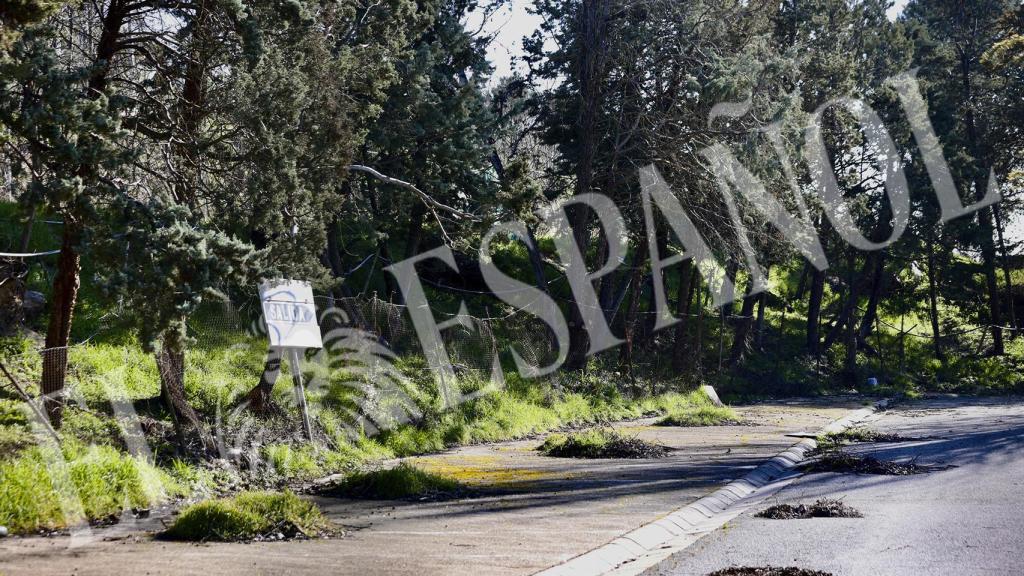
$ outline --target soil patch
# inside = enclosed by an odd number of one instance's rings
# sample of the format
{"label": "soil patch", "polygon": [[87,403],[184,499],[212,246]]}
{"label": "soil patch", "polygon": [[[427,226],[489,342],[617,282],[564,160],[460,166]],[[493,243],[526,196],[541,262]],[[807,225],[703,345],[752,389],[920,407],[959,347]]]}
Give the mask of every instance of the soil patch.
{"label": "soil patch", "polygon": [[830,573],[793,567],[733,567],[711,573],[706,576],[833,576]]}
{"label": "soil patch", "polygon": [[852,507],[845,505],[842,501],[834,499],[820,499],[809,505],[801,504],[797,505],[783,504],[770,507],[756,514],[757,517],[771,519],[797,519],[820,518],[860,518],[864,516]]}

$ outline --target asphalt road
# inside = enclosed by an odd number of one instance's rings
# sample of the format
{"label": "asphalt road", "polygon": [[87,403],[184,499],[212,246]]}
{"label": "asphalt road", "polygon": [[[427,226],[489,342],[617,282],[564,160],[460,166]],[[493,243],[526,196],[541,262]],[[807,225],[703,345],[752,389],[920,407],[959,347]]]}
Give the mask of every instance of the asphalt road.
{"label": "asphalt road", "polygon": [[[897,406],[877,416],[867,427],[919,440],[896,443],[861,444],[846,449],[850,452],[888,460],[954,467],[913,476],[888,476],[818,473],[801,476],[762,505],[645,573],[649,575],[703,575],[732,566],[793,566],[846,576],[905,575],[909,576],[1024,575],[1024,399],[938,399]],[[788,520],[770,520],[753,517],[758,510],[776,503],[810,503],[821,497],[838,498],[861,511],[865,517]]]}

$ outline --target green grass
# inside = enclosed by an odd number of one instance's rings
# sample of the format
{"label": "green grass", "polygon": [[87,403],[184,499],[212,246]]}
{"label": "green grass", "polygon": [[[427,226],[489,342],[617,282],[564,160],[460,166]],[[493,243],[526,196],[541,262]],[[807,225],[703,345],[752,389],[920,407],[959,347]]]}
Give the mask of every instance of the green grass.
{"label": "green grass", "polygon": [[719,426],[740,423],[740,418],[730,407],[706,406],[700,406],[670,412],[656,423],[657,425],[666,426],[692,427],[707,426]]}
{"label": "green grass", "polygon": [[28,420],[22,407],[23,403],[12,400],[0,400],[0,459],[14,455],[21,450],[30,446],[33,442],[28,426]]}
{"label": "green grass", "polygon": [[465,488],[455,480],[421,470],[407,463],[402,463],[393,468],[355,473],[330,490],[330,494],[335,496],[374,500],[395,500],[415,498],[426,498],[457,494],[465,492]]}
{"label": "green grass", "polygon": [[314,478],[324,474],[324,468],[320,463],[312,446],[295,446],[283,444],[266,446],[263,451],[267,461],[280,476],[291,479],[304,480]]}
{"label": "green grass", "polygon": [[232,497],[201,502],[184,509],[170,527],[159,536],[164,539],[190,541],[232,541],[247,540],[279,533],[290,538],[300,535],[314,537],[331,534],[335,530],[315,504],[301,499],[291,492],[244,492]]}
{"label": "green grass", "polygon": [[651,458],[664,456],[668,453],[665,447],[654,444],[635,438],[627,437],[615,431],[604,429],[592,429],[568,434],[552,434],[537,449],[546,456],[557,457],[594,459],[601,458]]}
{"label": "green grass", "polygon": [[[302,481],[339,472],[350,472],[378,460],[442,451],[453,446],[518,439],[564,427],[590,425],[673,412],[710,404],[703,392],[667,393],[636,399],[619,392],[614,376],[595,372],[578,375],[561,375],[551,380],[524,381],[514,374],[507,375],[507,386],[446,410],[441,405],[439,392],[422,358],[402,357],[394,363],[410,379],[404,390],[423,417],[412,423],[401,424],[370,438],[352,419],[353,404],[352,388],[334,384],[348,379],[343,370],[331,370],[317,375],[329,385],[310,389],[309,399],[319,428],[330,439],[326,446],[313,447],[292,443],[265,443],[260,453],[279,482]],[[159,377],[153,357],[132,340],[121,336],[109,339],[99,338],[70,350],[68,387],[73,396],[84,400],[88,410],[68,409],[62,437],[67,440],[122,448],[123,444],[116,420],[108,416],[111,399],[132,400],[156,398],[160,391]],[[254,385],[263,365],[264,344],[216,319],[198,319],[196,323],[218,327],[208,335],[199,331],[187,354],[186,392],[190,402],[206,420],[212,422]],[[12,339],[0,343],[17,358],[12,364],[21,379],[33,388],[41,373],[41,360],[27,339]],[[14,457],[32,443],[20,425],[7,425],[0,417],[0,457]],[[275,388],[275,397],[290,411],[291,380],[284,369]],[[459,387],[464,394],[489,387],[487,379],[468,374],[460,378]],[[158,459],[166,465],[171,461],[171,445],[160,441],[153,447]],[[156,412],[142,414],[166,420],[160,400],[146,405]]]}
{"label": "green grass", "polygon": [[94,446],[66,445],[61,452],[49,447],[33,447],[23,451],[16,458],[0,461],[0,523],[15,533],[59,529],[89,520],[96,520],[116,515],[128,507],[146,508],[184,493],[184,489],[168,474],[146,463],[124,454],[109,446]]}
{"label": "green grass", "polygon": [[712,405],[707,396],[700,390],[687,393],[669,393],[638,399],[629,399],[615,392],[589,396],[582,393],[547,394],[541,385],[528,386],[513,386],[461,405],[450,411],[440,415],[425,425],[406,425],[382,434],[378,441],[396,456],[403,456],[440,451],[450,446],[518,439],[564,427],[603,423],[652,415],[664,414]]}

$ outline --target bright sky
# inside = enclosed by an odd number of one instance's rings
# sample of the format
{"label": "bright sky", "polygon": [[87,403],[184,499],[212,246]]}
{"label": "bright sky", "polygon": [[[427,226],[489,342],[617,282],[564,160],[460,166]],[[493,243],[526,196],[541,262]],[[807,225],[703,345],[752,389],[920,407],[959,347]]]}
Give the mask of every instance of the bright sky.
{"label": "bright sky", "polygon": [[888,10],[887,15],[890,20],[895,20],[903,10],[909,0],[895,0],[894,5]]}
{"label": "bright sky", "polygon": [[[528,13],[527,8],[533,3],[529,0],[511,0],[510,4],[499,10],[483,28],[488,32],[497,32],[496,38],[489,48],[488,58],[495,68],[495,78],[507,77],[513,72],[512,59],[522,53],[522,38],[530,35],[537,29],[542,19],[538,16]],[[468,26],[473,29],[479,26],[482,15],[479,11],[467,17]],[[525,72],[525,65],[520,62],[517,69]]]}

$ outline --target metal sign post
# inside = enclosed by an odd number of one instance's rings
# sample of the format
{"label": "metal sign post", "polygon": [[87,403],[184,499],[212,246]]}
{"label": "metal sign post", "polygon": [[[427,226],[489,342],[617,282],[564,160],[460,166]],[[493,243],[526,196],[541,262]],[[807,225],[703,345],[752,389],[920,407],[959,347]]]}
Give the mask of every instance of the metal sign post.
{"label": "metal sign post", "polygon": [[276,280],[262,283],[259,289],[263,312],[271,348],[277,348],[286,353],[292,372],[296,402],[300,410],[304,435],[308,440],[312,440],[312,429],[306,399],[301,366],[304,350],[311,348],[322,348],[322,339],[311,286],[306,282],[287,280]]}
{"label": "metal sign post", "polygon": [[291,367],[297,406],[299,407],[302,422],[303,432],[307,440],[312,440],[312,429],[305,395],[305,391],[301,366],[302,355],[302,350],[298,348],[289,348],[289,363]]}

